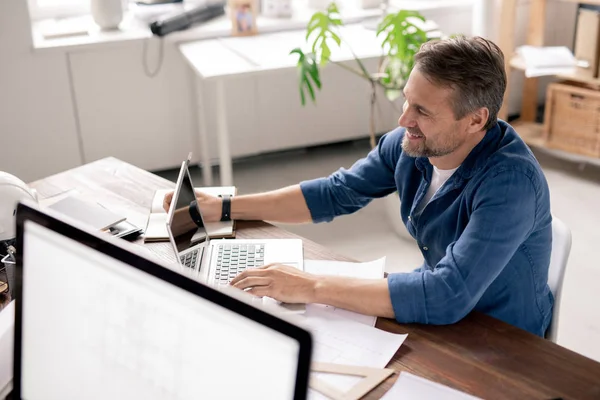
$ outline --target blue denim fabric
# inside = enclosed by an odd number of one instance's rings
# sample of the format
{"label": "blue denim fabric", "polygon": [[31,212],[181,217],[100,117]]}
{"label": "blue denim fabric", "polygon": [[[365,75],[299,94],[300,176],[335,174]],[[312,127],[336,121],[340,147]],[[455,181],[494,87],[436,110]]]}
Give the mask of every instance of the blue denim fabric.
{"label": "blue denim fabric", "polygon": [[[460,320],[474,309],[543,337],[551,319],[554,299],[547,284],[552,239],[550,202],[548,185],[537,160],[512,127],[504,121],[499,121],[473,150],[454,174],[438,191],[419,216],[414,211],[428,189],[433,168],[427,158],[414,158],[402,153],[403,127],[383,135],[377,147],[347,170],[343,168],[324,178],[301,182],[301,188],[314,222],[327,222],[338,216],[355,212],[366,205],[373,199],[397,192],[401,201],[399,216],[418,244],[424,258],[424,264],[413,272],[389,274],[388,283],[396,320],[403,323],[450,324]],[[364,234],[358,227],[357,234]]]}

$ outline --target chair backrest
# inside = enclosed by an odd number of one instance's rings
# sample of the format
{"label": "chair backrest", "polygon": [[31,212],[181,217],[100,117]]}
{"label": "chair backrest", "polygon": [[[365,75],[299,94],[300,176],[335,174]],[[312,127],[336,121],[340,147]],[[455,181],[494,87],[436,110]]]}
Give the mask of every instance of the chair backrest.
{"label": "chair backrest", "polygon": [[552,321],[546,333],[546,338],[556,343],[557,337],[559,315],[563,282],[566,268],[571,248],[572,240],[571,230],[559,219],[553,216],[552,227],[552,246],[548,276],[548,284],[555,300],[553,310]]}

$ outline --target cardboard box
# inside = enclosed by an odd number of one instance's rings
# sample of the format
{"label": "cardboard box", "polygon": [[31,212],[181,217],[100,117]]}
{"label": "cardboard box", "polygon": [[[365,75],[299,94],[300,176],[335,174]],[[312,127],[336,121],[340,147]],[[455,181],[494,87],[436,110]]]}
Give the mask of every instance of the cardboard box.
{"label": "cardboard box", "polygon": [[578,75],[596,79],[598,75],[600,52],[600,12],[595,10],[581,9],[578,14],[577,25],[575,40],[575,49],[574,54],[576,59],[580,62],[585,62],[589,65],[586,67],[578,67]]}

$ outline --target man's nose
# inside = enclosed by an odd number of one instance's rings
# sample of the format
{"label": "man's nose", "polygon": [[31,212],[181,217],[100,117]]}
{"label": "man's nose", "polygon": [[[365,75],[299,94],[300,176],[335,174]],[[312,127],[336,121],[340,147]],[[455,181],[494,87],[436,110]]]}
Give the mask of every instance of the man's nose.
{"label": "man's nose", "polygon": [[402,127],[412,127],[416,125],[414,119],[414,117],[413,119],[409,110],[404,110],[398,120],[398,125]]}

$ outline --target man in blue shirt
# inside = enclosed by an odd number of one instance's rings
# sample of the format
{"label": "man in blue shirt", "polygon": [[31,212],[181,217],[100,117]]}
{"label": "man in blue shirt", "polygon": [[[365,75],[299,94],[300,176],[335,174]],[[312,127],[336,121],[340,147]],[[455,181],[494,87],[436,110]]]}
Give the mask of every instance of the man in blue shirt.
{"label": "man in blue shirt", "polygon": [[[338,216],[355,212],[376,198],[397,192],[401,201],[400,217],[418,244],[424,257],[424,264],[413,272],[390,274],[386,279],[376,280],[315,276],[280,264],[245,271],[232,281],[233,285],[259,296],[268,296],[284,302],[322,303],[366,314],[393,318],[403,323],[448,324],[457,322],[473,310],[483,312],[540,336],[544,335],[551,319],[553,299],[547,283],[551,244],[551,218],[548,186],[542,171],[534,156],[509,124],[497,119],[506,86],[503,54],[496,45],[482,38],[455,38],[425,43],[415,58],[415,66],[404,89],[405,101],[399,123],[401,127],[383,136],[375,149],[348,170],[341,169],[329,176],[267,193],[234,197],[230,203],[232,219],[270,220],[289,223],[326,222]],[[199,194],[199,201],[207,220],[220,220],[222,211],[222,199]]]}

